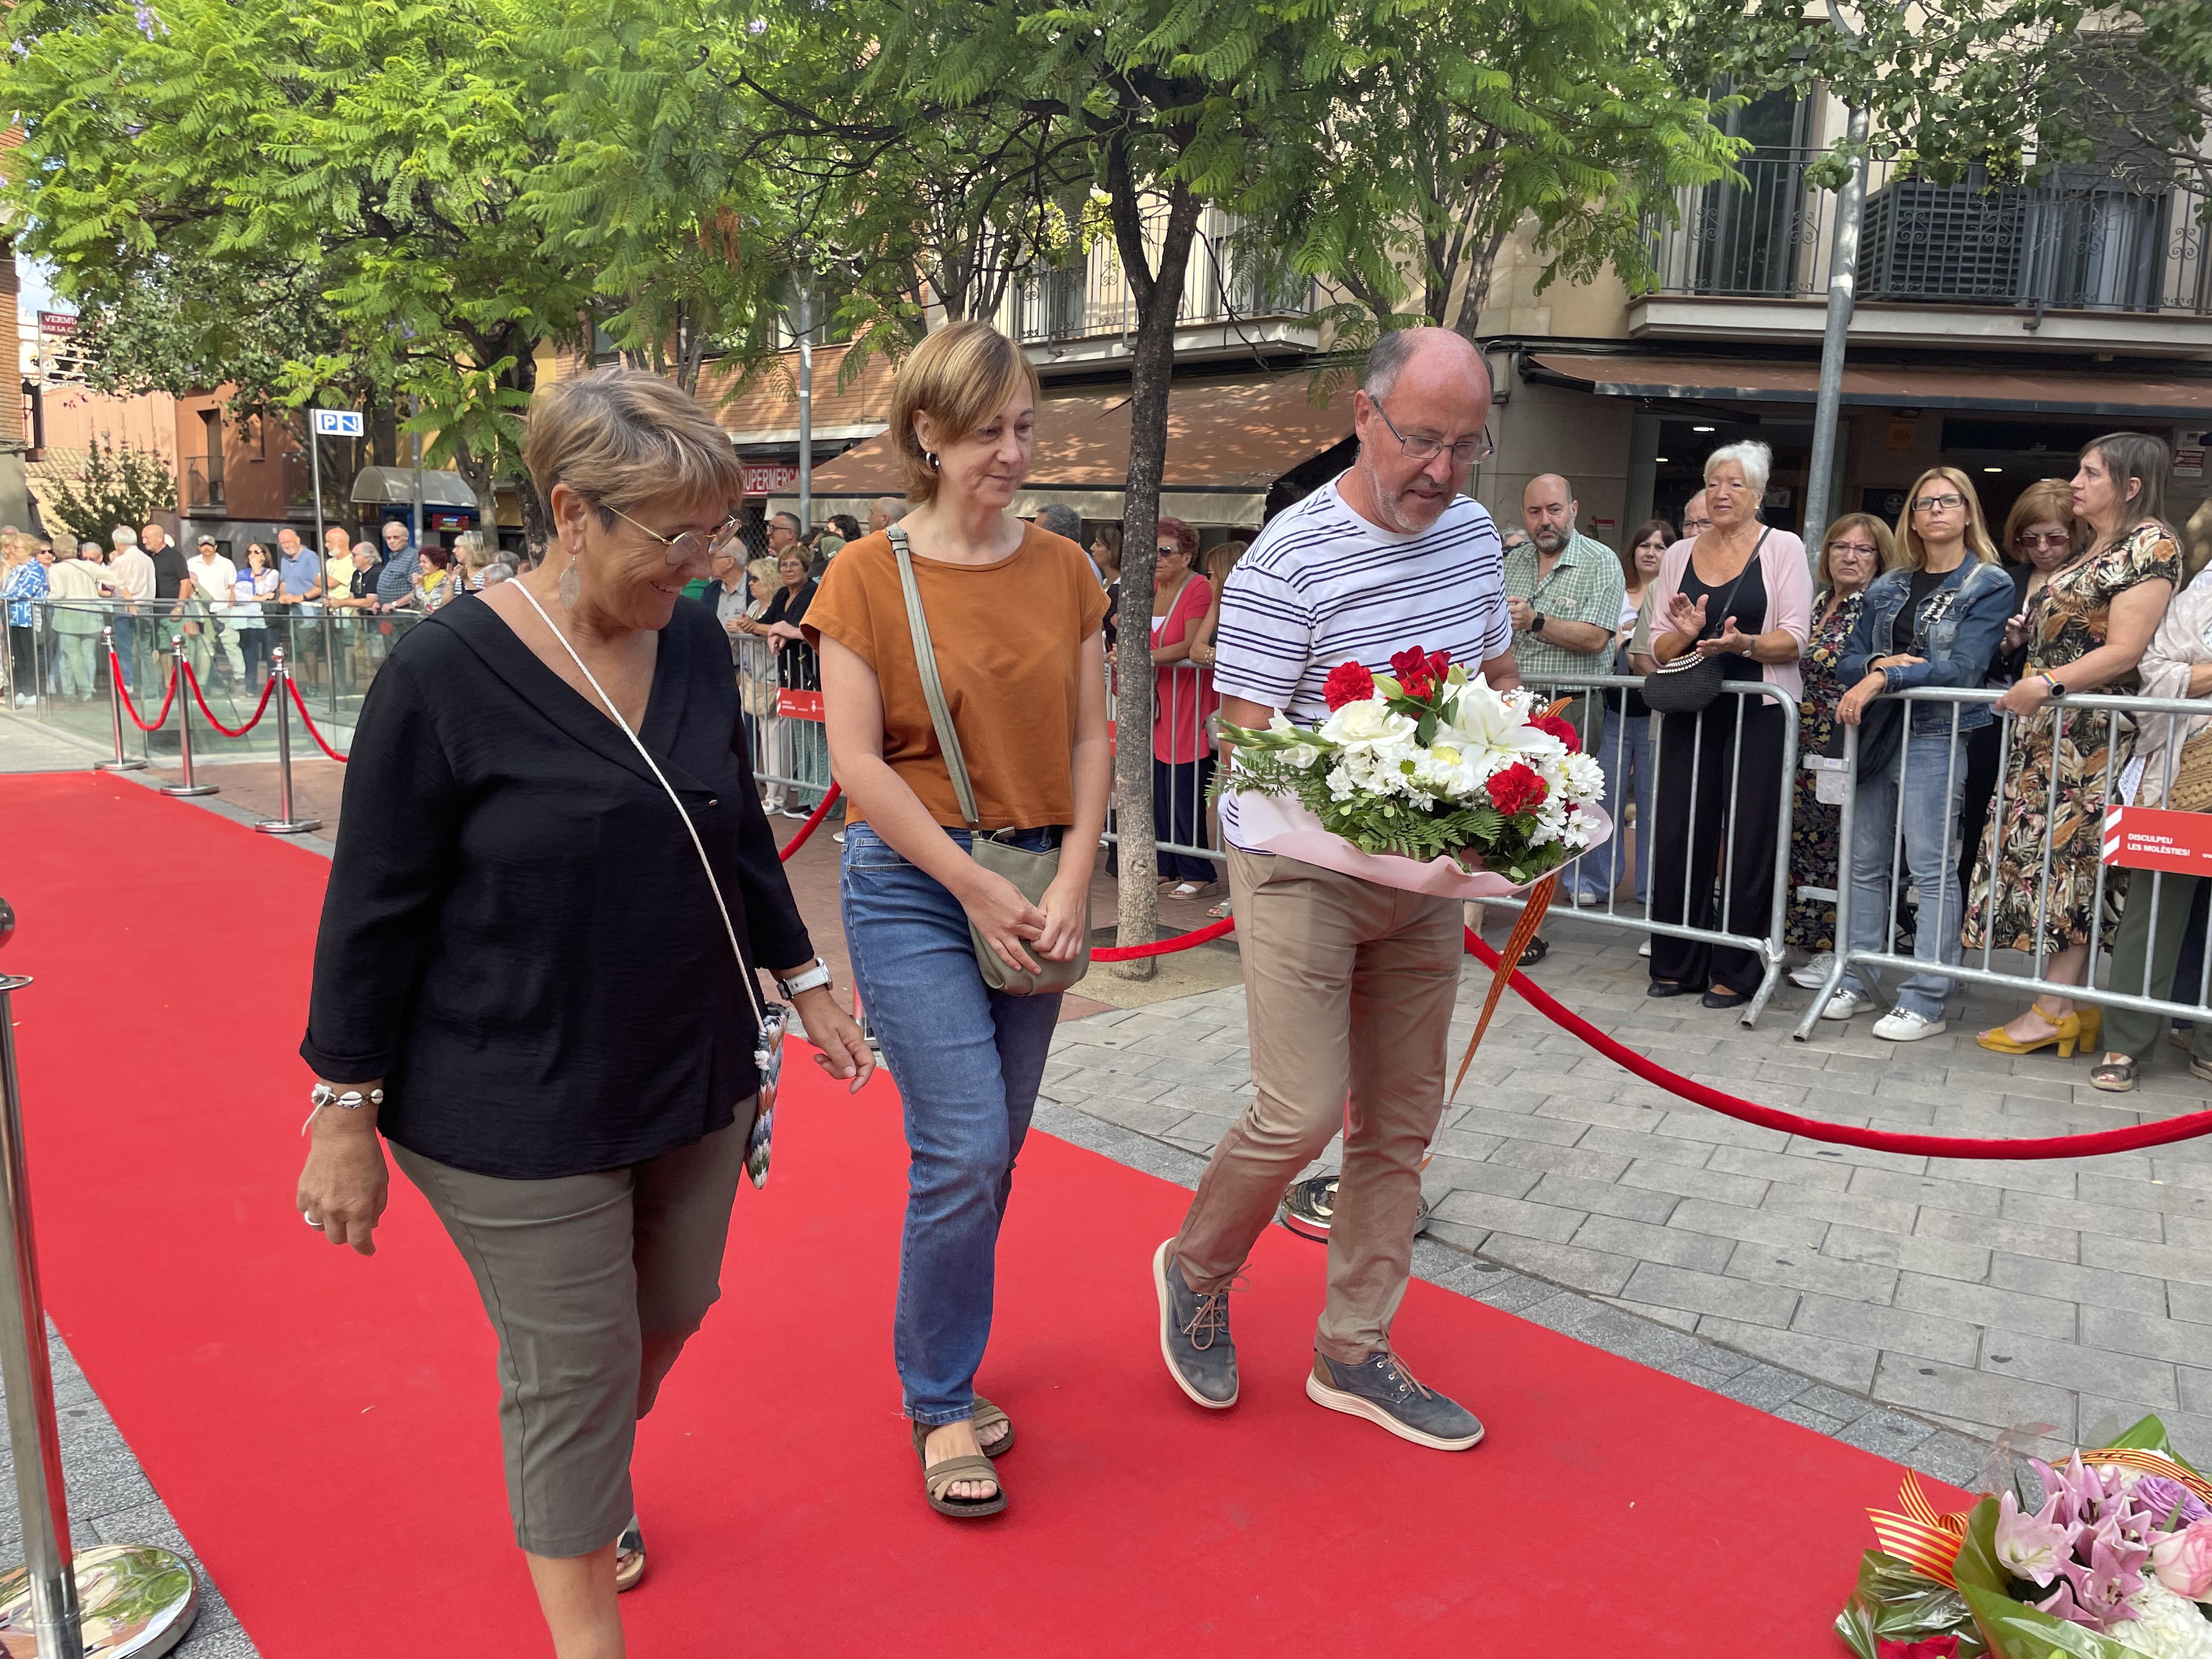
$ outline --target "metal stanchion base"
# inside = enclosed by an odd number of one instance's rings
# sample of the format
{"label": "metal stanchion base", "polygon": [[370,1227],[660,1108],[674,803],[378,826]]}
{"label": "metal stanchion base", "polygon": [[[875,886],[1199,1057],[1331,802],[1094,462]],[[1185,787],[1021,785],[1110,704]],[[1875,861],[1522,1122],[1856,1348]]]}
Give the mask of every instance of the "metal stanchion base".
{"label": "metal stanchion base", "polygon": [[258,831],[276,835],[289,835],[308,833],[322,828],[322,820],[309,818],[291,820],[270,819],[258,823],[253,826]]}
{"label": "metal stanchion base", "polygon": [[109,760],[96,763],[93,769],[106,772],[124,772],[147,769],[148,763],[142,759],[126,758],[120,760]]}
{"label": "metal stanchion base", "polygon": [[195,783],[189,785],[182,784],[160,787],[159,793],[167,796],[179,797],[196,797],[210,795],[219,793],[219,787],[212,784]]}
{"label": "metal stanchion base", "polygon": [[[173,1650],[189,1632],[199,1607],[199,1583],[190,1565],[172,1552],[148,1545],[106,1546],[76,1553],[74,1563],[84,1652],[106,1659],[155,1659]],[[11,1655],[37,1655],[27,1568],[18,1567],[0,1574],[0,1650]]]}

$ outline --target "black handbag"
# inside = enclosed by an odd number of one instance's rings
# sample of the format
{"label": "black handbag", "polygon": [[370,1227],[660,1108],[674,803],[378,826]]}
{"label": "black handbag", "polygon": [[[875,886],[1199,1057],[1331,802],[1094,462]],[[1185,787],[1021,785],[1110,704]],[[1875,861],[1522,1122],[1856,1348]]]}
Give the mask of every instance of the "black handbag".
{"label": "black handbag", "polygon": [[[1663,714],[1702,713],[1719,696],[1726,675],[1719,659],[1688,649],[1644,678],[1642,694],[1649,708]],[[1763,530],[1752,554],[1723,594],[1717,609],[1709,606],[1708,621],[1698,639],[1717,635],[1730,614],[1728,607],[1744,576],[1758,561],[1771,530]]]}

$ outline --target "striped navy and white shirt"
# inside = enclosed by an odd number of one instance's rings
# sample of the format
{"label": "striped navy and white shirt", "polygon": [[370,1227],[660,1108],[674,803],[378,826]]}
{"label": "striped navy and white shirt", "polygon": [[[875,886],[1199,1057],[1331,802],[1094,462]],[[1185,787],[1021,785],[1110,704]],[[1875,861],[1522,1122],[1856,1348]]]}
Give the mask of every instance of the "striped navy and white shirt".
{"label": "striped navy and white shirt", "polygon": [[[1392,654],[1414,646],[1472,667],[1504,653],[1511,645],[1500,538],[1487,511],[1471,498],[1457,497],[1431,528],[1409,537],[1385,531],[1350,509],[1333,481],[1272,520],[1235,567],[1224,587],[1216,641],[1215,690],[1280,711],[1298,725],[1316,725],[1328,714],[1322,688],[1331,669],[1356,659],[1375,672],[1388,672]],[[1237,797],[1228,793],[1220,804],[1224,837],[1237,846]]]}

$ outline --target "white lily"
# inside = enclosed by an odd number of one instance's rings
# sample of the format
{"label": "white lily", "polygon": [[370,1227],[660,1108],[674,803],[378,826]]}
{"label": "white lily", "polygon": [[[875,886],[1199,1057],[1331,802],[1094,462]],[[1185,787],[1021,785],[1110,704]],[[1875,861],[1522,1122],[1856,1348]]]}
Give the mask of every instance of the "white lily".
{"label": "white lily", "polygon": [[1562,747],[1556,738],[1526,724],[1522,714],[1504,696],[1492,690],[1479,675],[1461,690],[1453,704],[1449,721],[1438,731],[1437,739],[1462,750],[1484,776],[1514,760],[1559,752]]}

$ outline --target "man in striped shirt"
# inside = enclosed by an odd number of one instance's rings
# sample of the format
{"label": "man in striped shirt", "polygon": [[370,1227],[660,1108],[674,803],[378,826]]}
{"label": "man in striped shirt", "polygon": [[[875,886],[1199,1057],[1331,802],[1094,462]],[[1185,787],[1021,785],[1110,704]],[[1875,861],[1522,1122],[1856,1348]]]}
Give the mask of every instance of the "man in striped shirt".
{"label": "man in striped shirt", "polygon": [[[1244,965],[1255,1100],[1217,1147],[1179,1234],[1155,1252],[1164,1356],[1178,1386],[1202,1407],[1233,1406],[1240,1389],[1225,1298],[1289,1183],[1344,1126],[1346,1154],[1328,1245],[1328,1291],[1306,1391],[1319,1405],[1367,1419],[1412,1443],[1446,1450],[1473,1447],[1484,1431],[1471,1413],[1415,1381],[1390,1348],[1390,1325],[1404,1291],[1420,1203],[1420,1165],[1443,1105],[1447,1035],[1462,959],[1459,902],[1378,886],[1247,846],[1233,793],[1222,797],[1221,817]],[[1490,374],[1473,345],[1451,331],[1426,327],[1385,335],[1372,351],[1353,407],[1359,454],[1351,470],[1270,522],[1229,579],[1222,599],[1214,677],[1226,723],[1261,728],[1277,711],[1305,726],[1325,719],[1324,680],[1348,659],[1387,672],[1392,653],[1416,646],[1480,669],[1498,690],[1517,687],[1498,534],[1486,511],[1462,493],[1474,460],[1489,453]]]}

